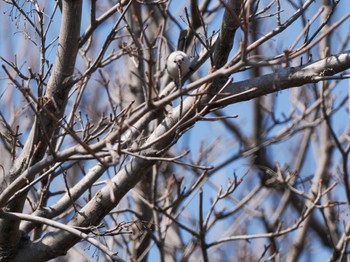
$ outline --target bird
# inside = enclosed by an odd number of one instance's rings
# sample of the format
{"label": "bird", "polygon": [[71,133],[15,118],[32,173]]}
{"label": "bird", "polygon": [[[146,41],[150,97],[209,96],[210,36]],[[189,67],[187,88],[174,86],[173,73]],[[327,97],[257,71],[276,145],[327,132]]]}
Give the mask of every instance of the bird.
{"label": "bird", "polygon": [[191,63],[190,58],[185,52],[177,50],[177,51],[172,52],[169,56],[167,60],[166,66],[168,74],[173,80],[177,81],[181,79],[190,71]]}

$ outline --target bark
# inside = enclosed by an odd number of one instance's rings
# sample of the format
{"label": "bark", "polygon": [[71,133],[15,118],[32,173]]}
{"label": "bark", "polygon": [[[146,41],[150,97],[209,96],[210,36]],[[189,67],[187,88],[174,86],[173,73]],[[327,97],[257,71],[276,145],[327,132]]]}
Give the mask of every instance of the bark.
{"label": "bark", "polygon": [[[62,1],[62,20],[59,39],[59,43],[53,71],[48,84],[46,93],[44,97],[40,99],[35,122],[24,147],[20,155],[16,160],[11,170],[5,177],[1,184],[0,193],[12,182],[18,177],[29,167],[42,159],[46,151],[57,125],[57,121],[63,116],[68,96],[68,93],[71,87],[71,77],[73,73],[76,57],[78,50],[78,42],[80,34],[80,26],[82,5],[82,1],[76,0]],[[6,219],[0,219],[0,232],[3,232],[0,236],[0,261],[8,261],[9,258],[15,256],[19,247],[20,242],[23,238],[19,230],[19,220]],[[26,198],[26,193],[5,206],[5,211],[21,212],[23,208]],[[34,175],[27,177],[27,181],[31,181]]]}
{"label": "bark", "polygon": [[[231,84],[226,88],[226,92],[230,92],[234,96],[224,100],[220,100],[209,106],[212,107],[221,106],[248,100],[284,89],[309,83],[320,81],[320,77],[334,74],[342,71],[349,67],[350,63],[350,56],[349,51],[335,56],[332,56],[304,66],[292,68],[282,68],[274,73],[266,75],[260,77]],[[85,227],[86,226],[97,225],[106,214],[115,207],[128,191],[135,186],[140,179],[149,169],[155,162],[155,160],[147,160],[143,158],[133,157],[123,170],[113,177],[110,184],[98,192],[93,199],[76,214],[74,218],[69,224],[73,226]],[[180,117],[179,112],[179,108],[175,108],[172,113],[159,125],[148,139],[145,144],[158,140],[158,142],[153,144],[150,148],[143,150],[139,154],[145,157],[154,157],[162,155],[166,149],[179,138],[173,134],[166,136],[159,140],[169,129],[175,126],[178,122]],[[49,247],[53,250],[62,250],[62,254],[78,242],[80,239],[66,232],[57,230],[47,234],[40,240],[33,243],[30,248],[33,250],[41,250]],[[187,130],[197,119],[192,117],[207,104],[199,102],[197,111],[193,109],[193,104],[196,104],[196,97],[190,97],[184,101],[183,112],[193,112],[186,119],[191,119],[186,125],[182,126],[183,130]],[[252,89],[253,91],[242,94],[241,93]],[[222,74],[219,69],[215,74]],[[208,97],[202,99],[208,101]],[[183,133],[180,129],[179,134]]]}

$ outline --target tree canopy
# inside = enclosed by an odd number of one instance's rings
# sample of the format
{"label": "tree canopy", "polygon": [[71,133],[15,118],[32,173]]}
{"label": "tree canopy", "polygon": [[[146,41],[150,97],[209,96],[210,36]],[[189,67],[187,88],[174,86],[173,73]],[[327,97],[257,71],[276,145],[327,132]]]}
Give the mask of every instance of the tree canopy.
{"label": "tree canopy", "polygon": [[[73,0],[47,1],[1,0],[0,5],[0,63],[0,168],[0,261],[47,261],[51,259],[87,261],[271,261],[319,261],[321,255],[331,261],[346,259],[348,254],[350,184],[349,179],[350,122],[349,81],[350,55],[349,6],[346,0],[270,0],[201,0],[182,1],[160,0]],[[179,77],[169,76],[166,66],[169,55],[176,50],[181,50],[190,57],[191,65],[183,75],[179,65]]]}

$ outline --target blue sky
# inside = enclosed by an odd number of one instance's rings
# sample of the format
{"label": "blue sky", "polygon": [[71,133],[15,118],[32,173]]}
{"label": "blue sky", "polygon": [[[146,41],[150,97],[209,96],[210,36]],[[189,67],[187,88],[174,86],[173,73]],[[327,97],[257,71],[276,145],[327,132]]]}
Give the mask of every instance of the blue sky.
{"label": "blue sky", "polygon": [[[202,122],[198,123],[180,139],[175,148],[180,153],[186,148],[191,148],[191,154],[195,159],[201,146],[205,147],[215,143],[219,145],[213,150],[218,159],[212,158],[208,159],[205,164],[210,165],[217,165],[225,159],[230,157],[239,150],[239,145],[234,148],[228,147],[236,144],[236,140],[219,121],[217,122]],[[0,47],[0,55],[12,62],[16,53],[20,68],[26,73],[28,65],[35,70],[39,65],[37,60],[32,60],[25,63],[20,62],[25,60],[29,53],[36,53],[39,57],[39,47],[34,43],[39,40],[31,33],[33,43],[28,45],[22,45],[23,41],[28,39],[23,30],[28,26],[25,22],[20,22],[17,27],[14,19],[9,26],[0,26],[0,39],[6,39],[9,35],[13,41],[3,41]],[[255,171],[249,172],[250,166],[248,157],[233,162],[225,168],[221,170],[211,178],[211,182],[225,187],[228,178],[232,178],[234,173],[240,178],[247,174],[244,178],[248,183],[239,187],[233,196],[240,199],[260,182]],[[9,85],[2,70],[0,72],[0,105],[5,104],[6,98],[15,93],[12,107],[6,107],[2,106],[1,111],[9,120],[13,118],[15,113],[19,113],[24,110],[28,116],[28,122],[33,116],[32,112],[25,107],[22,97],[19,92]],[[238,118],[230,120],[246,131],[244,135],[249,136],[252,132],[252,102],[250,101],[229,106],[222,111],[229,115],[238,115]],[[302,30],[300,23],[296,22],[282,34],[265,45],[266,55],[273,55],[276,51],[281,52],[290,46]],[[293,151],[299,139],[295,138],[269,147],[271,158],[282,165],[290,164],[289,155],[279,153],[282,149],[288,152]],[[276,100],[276,106],[275,117],[282,120],[284,115],[288,116],[292,109],[291,97],[295,91],[287,90],[272,95]],[[346,21],[337,31],[332,38],[332,53],[338,52],[337,45],[342,36],[348,34],[350,22]],[[348,125],[349,121],[347,112],[343,109],[337,112],[334,117],[342,120],[336,122],[337,130],[341,133]],[[214,198],[217,190],[206,184],[203,188],[205,202],[204,211],[207,212],[210,206],[210,200]],[[315,256],[311,258],[302,257],[300,261],[317,261],[322,257],[330,255],[327,249],[322,249],[322,245],[315,243]],[[46,42],[53,42],[59,30],[60,15],[57,11]],[[303,168],[303,177],[314,175],[317,158],[309,156],[307,163]],[[187,1],[174,1],[170,6],[171,12],[177,17],[184,14],[183,8]],[[198,195],[192,199],[185,211],[197,217],[198,212]],[[114,21],[110,20],[98,30],[96,37],[104,39]],[[343,96],[344,92],[348,92],[348,81],[343,81],[334,91],[335,98]],[[222,11],[209,23],[209,31],[219,29],[222,15]],[[349,12],[348,3],[342,0],[339,5],[336,17],[340,17]],[[224,232],[228,225],[221,223],[209,235],[209,240]],[[86,28],[89,23],[88,19],[89,7],[85,2],[84,7],[82,28]],[[257,219],[252,219],[254,226],[250,227],[251,233],[263,232],[262,226]],[[234,82],[250,78],[246,71],[232,75]],[[57,41],[47,51],[49,63],[53,63]],[[286,2],[281,1],[284,11],[282,17],[287,16],[293,11]],[[272,129],[268,135],[270,138],[286,126],[281,125]],[[269,18],[271,27],[264,27],[261,34],[265,33],[275,26],[275,18]],[[184,177],[186,182],[190,180],[186,172],[182,173],[185,169],[179,168],[175,172]],[[237,52],[239,39],[243,36],[239,32],[236,37],[235,44],[232,55]],[[11,12],[5,2],[0,2],[0,9],[8,14]],[[77,66],[77,72],[84,69],[84,61],[79,56]],[[175,46],[178,31],[173,30],[170,41]],[[0,15],[2,24],[8,24],[10,19],[5,15]],[[229,201],[223,201],[220,207],[230,208],[233,204]],[[204,76],[209,69],[208,63],[199,70]],[[252,247],[259,241],[262,249],[266,239],[252,241]],[[315,25],[311,27],[310,35],[320,23],[316,20]],[[317,47],[312,50],[314,59],[317,59]],[[151,257],[157,257],[157,251],[152,248]],[[273,68],[264,68],[262,72],[267,73],[271,72]],[[234,244],[230,243],[225,246],[226,251]],[[53,5],[48,4],[47,14]],[[293,63],[298,64],[300,60],[296,59]],[[260,208],[272,208],[267,205]],[[263,250],[258,250],[256,254],[260,254]],[[34,81],[31,86],[35,91]],[[312,7],[309,12],[315,12]],[[110,170],[110,175],[113,175],[113,170]],[[345,49],[350,48],[348,43]],[[95,45],[97,51],[99,46]],[[314,149],[310,148],[310,152]]]}

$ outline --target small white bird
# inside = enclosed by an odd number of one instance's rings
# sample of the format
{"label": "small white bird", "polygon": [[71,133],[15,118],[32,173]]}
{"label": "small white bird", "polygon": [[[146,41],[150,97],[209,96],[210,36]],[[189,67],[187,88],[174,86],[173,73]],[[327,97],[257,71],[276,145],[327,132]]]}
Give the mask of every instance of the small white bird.
{"label": "small white bird", "polygon": [[182,79],[190,70],[191,63],[190,58],[187,54],[181,51],[173,51],[169,56],[167,60],[167,66],[166,64],[168,74],[175,80],[179,80],[180,78]]}

